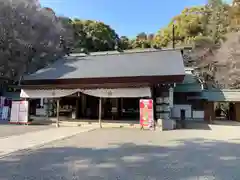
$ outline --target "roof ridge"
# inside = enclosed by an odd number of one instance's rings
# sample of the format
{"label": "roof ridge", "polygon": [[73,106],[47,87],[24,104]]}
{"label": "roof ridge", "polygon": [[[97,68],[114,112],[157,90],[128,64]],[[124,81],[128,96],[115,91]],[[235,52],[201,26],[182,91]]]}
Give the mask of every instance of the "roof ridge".
{"label": "roof ridge", "polygon": [[127,50],[122,52],[116,51],[109,51],[97,52],[93,52],[88,55],[89,54],[79,53],[73,53],[69,55],[72,57],[79,57],[96,56],[119,55],[127,54],[144,53],[161,52],[172,51],[179,52],[180,49],[164,48],[166,49],[157,49],[149,48],[147,49],[139,49]]}

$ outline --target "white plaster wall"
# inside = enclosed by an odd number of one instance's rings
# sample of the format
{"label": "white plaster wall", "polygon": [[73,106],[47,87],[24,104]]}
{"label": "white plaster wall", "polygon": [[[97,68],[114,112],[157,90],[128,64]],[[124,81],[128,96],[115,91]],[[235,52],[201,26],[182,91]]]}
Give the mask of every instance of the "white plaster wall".
{"label": "white plaster wall", "polygon": [[191,105],[174,105],[172,111],[172,117],[179,118],[181,117],[181,111],[182,109],[185,110],[186,119],[187,118],[192,118],[192,109]]}
{"label": "white plaster wall", "polygon": [[200,119],[204,119],[204,111],[193,111],[193,118]]}

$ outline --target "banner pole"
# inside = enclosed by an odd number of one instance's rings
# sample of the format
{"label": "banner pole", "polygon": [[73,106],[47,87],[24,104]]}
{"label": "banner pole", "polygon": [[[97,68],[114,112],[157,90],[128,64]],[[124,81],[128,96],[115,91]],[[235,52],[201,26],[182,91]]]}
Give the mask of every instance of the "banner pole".
{"label": "banner pole", "polygon": [[100,96],[99,101],[99,125],[101,129],[102,127],[101,117],[102,115],[102,99]]}

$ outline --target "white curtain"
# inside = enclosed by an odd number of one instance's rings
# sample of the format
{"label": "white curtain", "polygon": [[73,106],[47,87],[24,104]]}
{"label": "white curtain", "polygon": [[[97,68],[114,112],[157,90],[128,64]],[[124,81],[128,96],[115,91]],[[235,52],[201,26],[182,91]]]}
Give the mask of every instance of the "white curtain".
{"label": "white curtain", "polygon": [[85,94],[97,97],[110,98],[118,98],[123,97],[121,98],[127,97],[131,98],[132,97],[151,97],[151,91],[149,87],[145,87],[147,88],[128,88],[110,89],[91,89],[81,90],[79,91]]}
{"label": "white curtain", "polygon": [[151,97],[151,91],[149,87],[145,87],[147,88],[129,88],[109,89],[64,89],[44,90],[38,90],[22,89],[21,92],[20,97],[25,98],[55,98],[67,96],[71,95],[77,92],[81,92],[85,94],[97,97],[108,98],[118,98],[123,97],[121,98],[128,97]]}
{"label": "white curtain", "polygon": [[37,89],[33,90],[27,89],[22,89],[20,95],[20,97],[25,98],[57,98],[71,95],[79,91],[77,90],[79,89],[59,89],[47,90]]}

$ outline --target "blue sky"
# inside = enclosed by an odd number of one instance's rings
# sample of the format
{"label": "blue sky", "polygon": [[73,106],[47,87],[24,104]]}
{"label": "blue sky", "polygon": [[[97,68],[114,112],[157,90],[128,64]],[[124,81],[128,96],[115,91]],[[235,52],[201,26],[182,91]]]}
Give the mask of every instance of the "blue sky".
{"label": "blue sky", "polygon": [[172,17],[178,14],[186,7],[204,4],[208,0],[116,0],[51,0],[40,0],[40,3],[45,6],[52,8],[58,15],[62,15],[67,16],[72,18],[87,19],[96,20],[101,21],[111,26],[120,36],[125,35],[131,37],[135,37],[139,32],[154,33],[161,28],[168,24]]}

